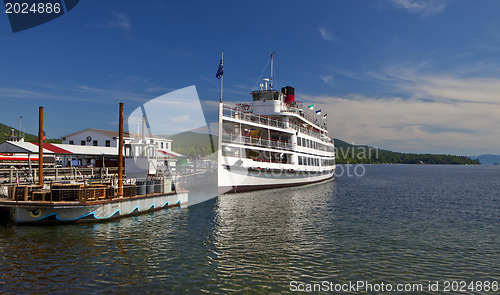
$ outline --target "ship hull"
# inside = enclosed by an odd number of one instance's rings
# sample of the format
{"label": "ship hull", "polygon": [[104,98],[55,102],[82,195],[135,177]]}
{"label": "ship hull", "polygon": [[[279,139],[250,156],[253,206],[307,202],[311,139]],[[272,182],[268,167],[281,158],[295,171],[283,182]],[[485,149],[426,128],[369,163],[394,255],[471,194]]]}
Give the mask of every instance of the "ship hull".
{"label": "ship hull", "polygon": [[322,171],[299,171],[272,169],[246,169],[235,167],[225,167],[220,169],[219,174],[219,194],[240,192],[267,189],[298,186],[322,182],[332,180],[334,177],[334,170]]}

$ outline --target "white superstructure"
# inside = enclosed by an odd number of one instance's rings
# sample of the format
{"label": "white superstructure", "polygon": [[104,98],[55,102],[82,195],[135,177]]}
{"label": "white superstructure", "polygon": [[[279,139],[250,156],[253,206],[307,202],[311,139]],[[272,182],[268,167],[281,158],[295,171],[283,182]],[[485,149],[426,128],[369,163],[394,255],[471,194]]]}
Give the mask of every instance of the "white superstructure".
{"label": "white superstructure", "polygon": [[308,115],[301,102],[296,102],[294,88],[287,86],[280,91],[269,89],[267,85],[268,79],[264,79],[265,87],[261,84],[261,90],[251,92],[253,101],[236,105],[220,104],[220,110],[221,146],[219,172],[219,184],[220,192],[233,192],[300,185],[328,180],[333,178],[335,167],[334,142],[328,135],[327,127],[321,117],[314,115]]}

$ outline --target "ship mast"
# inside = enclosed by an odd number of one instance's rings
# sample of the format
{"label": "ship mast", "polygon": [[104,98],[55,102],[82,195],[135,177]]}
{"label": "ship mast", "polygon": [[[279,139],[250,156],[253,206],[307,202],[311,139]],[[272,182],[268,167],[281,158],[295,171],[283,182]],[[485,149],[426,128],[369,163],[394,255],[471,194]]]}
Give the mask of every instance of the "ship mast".
{"label": "ship mast", "polygon": [[273,57],[276,52],[275,50],[272,54],[271,52],[271,68],[270,83],[270,90],[274,89],[273,88]]}

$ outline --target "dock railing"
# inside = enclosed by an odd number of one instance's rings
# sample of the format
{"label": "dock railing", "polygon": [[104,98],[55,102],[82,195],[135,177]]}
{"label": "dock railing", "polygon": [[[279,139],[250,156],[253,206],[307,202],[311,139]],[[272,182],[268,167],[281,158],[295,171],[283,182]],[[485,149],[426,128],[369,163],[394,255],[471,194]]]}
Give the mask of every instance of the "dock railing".
{"label": "dock railing", "polygon": [[[66,180],[89,179],[99,179],[108,177],[117,173],[117,167],[111,167],[104,168],[94,167],[66,167],[64,168],[44,168],[44,178],[49,181],[51,180],[55,181]],[[37,169],[19,168],[0,168],[0,183],[7,184],[23,183],[34,183],[37,179]]]}

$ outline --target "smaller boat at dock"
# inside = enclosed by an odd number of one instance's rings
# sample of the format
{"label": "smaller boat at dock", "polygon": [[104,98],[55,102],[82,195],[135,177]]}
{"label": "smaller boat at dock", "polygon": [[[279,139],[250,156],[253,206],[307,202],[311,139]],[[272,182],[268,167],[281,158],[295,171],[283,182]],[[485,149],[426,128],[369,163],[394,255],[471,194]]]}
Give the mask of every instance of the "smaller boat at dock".
{"label": "smaller boat at dock", "polygon": [[[148,143],[144,137],[124,146],[123,133],[123,103],[120,107],[119,158],[118,176],[113,175],[103,179],[62,181],[58,182],[44,182],[43,165],[43,107],[40,108],[39,147],[39,183],[23,184],[18,183],[4,187],[4,191],[0,195],[4,195],[0,200],[0,207],[10,218],[15,224],[41,224],[95,222],[113,219],[152,211],[175,206],[187,206],[189,193],[185,186],[189,179],[197,176],[183,175],[175,175],[169,172],[157,158],[156,146]],[[123,171],[128,176],[135,176],[124,179]]]}
{"label": "smaller boat at dock", "polygon": [[9,187],[8,197],[0,200],[0,207],[7,209],[10,219],[17,224],[37,224],[91,222],[113,219],[152,211],[175,206],[180,206],[188,201],[188,191],[172,190],[172,179],[168,177],[155,177],[141,180],[136,179],[133,183],[123,185],[123,195],[118,195],[118,188],[117,181],[73,182],[49,184],[49,188],[39,185],[17,185]]}

